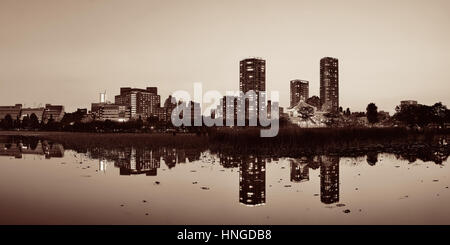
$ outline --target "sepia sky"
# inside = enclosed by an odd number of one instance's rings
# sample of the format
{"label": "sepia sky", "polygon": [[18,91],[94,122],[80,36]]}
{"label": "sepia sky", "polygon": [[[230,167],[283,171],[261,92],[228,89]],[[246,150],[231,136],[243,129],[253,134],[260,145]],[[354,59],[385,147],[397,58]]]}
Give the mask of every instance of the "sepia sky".
{"label": "sepia sky", "polygon": [[293,79],[310,80],[310,95],[319,95],[319,60],[326,55],[338,58],[340,67],[340,105],[353,111],[364,111],[369,102],[375,102],[380,110],[392,111],[402,99],[416,99],[421,103],[429,104],[440,101],[450,107],[450,0],[339,0],[290,1],[270,0],[158,0],[0,0],[0,106],[20,103],[31,106],[48,103],[65,105],[68,112],[81,108],[90,108],[90,102],[98,102],[98,93],[105,90],[111,102],[121,86],[142,87],[157,86],[163,101],[172,92],[179,89],[193,91],[193,82],[202,82],[204,90],[239,90],[239,60],[253,56],[267,59],[267,91],[280,91],[280,105],[286,107],[289,103],[289,81]]}

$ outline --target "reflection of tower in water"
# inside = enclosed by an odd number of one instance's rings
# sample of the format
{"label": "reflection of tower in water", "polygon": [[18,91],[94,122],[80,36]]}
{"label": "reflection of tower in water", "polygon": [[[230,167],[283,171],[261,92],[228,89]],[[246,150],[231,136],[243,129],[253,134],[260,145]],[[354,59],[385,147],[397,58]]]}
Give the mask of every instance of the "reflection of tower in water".
{"label": "reflection of tower in water", "polygon": [[264,204],[266,199],[265,190],[265,170],[266,164],[265,159],[253,156],[249,156],[242,159],[240,166],[240,173],[239,186],[240,184],[239,199],[240,203],[253,206]]}
{"label": "reflection of tower in water", "polygon": [[335,156],[321,156],[320,158],[321,162],[320,167],[320,190],[321,202],[326,204],[330,204],[334,203],[339,202],[339,157]]}
{"label": "reflection of tower in water", "polygon": [[99,159],[99,172],[106,172],[107,164],[107,160],[105,159]]}
{"label": "reflection of tower in water", "polygon": [[291,159],[290,162],[291,169],[290,176],[290,181],[293,182],[298,182],[309,181],[309,171],[308,160],[305,156],[301,158],[297,159]]}
{"label": "reflection of tower in water", "polygon": [[139,148],[137,149],[133,147],[125,151],[122,158],[118,159],[117,164],[120,168],[120,175],[128,175],[145,174],[148,176],[157,176],[157,170],[160,166],[160,161],[161,155],[158,149],[147,149]]}
{"label": "reflection of tower in water", "polygon": [[177,160],[177,153],[176,149],[164,148],[163,151],[163,159],[165,163],[168,167],[170,169],[176,166]]}

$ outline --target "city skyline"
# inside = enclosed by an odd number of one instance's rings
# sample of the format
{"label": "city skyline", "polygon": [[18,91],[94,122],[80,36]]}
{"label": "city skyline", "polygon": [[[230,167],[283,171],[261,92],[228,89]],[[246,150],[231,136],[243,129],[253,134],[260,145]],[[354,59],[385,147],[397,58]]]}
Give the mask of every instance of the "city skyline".
{"label": "city skyline", "polygon": [[[128,3],[109,1],[75,1],[71,2],[45,1],[38,3],[19,1],[2,1],[0,11],[1,20],[0,71],[0,104],[8,105],[20,102],[30,107],[48,103],[65,105],[67,111],[74,111],[78,108],[89,108],[90,103],[97,100],[99,92],[106,90],[109,95],[119,94],[119,87],[159,87],[162,99],[178,89],[191,91],[193,82],[202,82],[206,90],[239,90],[239,70],[235,63],[247,57],[258,56],[267,61],[267,91],[280,90],[280,107],[289,106],[289,81],[298,78],[310,81],[310,96],[319,95],[319,62],[321,58],[329,56],[338,58],[340,63],[340,105],[353,111],[364,111],[368,103],[375,102],[379,109],[393,113],[398,101],[412,99],[424,104],[432,104],[439,101],[449,105],[450,99],[447,95],[449,75],[444,71],[448,66],[450,31],[444,26],[449,21],[447,13],[450,8],[448,1],[409,1],[383,2],[377,1],[336,3],[328,1],[285,1],[283,5],[273,1],[235,1],[219,2],[203,1],[175,2],[135,1]],[[348,3],[354,7],[351,12],[344,9]]]}

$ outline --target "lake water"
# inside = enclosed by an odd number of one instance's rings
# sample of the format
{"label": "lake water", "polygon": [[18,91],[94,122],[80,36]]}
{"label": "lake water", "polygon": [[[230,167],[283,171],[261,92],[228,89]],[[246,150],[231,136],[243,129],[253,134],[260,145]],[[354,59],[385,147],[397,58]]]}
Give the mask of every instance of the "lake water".
{"label": "lake water", "polygon": [[100,146],[82,149],[66,149],[60,144],[37,139],[30,140],[10,137],[0,137],[0,224],[7,224],[450,224],[450,171],[448,157],[437,152],[431,154],[434,161],[425,161],[413,156],[409,158],[387,153],[369,153],[363,156],[351,157],[323,155],[289,158],[252,155],[239,156],[192,149],[122,147],[118,148],[104,148]]}

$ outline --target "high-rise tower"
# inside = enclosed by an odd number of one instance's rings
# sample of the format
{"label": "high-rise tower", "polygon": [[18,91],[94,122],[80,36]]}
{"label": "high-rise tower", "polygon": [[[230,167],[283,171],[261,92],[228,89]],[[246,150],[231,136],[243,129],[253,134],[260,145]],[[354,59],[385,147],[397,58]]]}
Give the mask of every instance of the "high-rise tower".
{"label": "high-rise tower", "polygon": [[320,60],[320,94],[321,106],[323,111],[333,112],[337,112],[339,108],[339,78],[338,59],[330,57],[325,57]]}
{"label": "high-rise tower", "polygon": [[293,106],[297,105],[300,100],[306,101],[309,97],[309,82],[305,80],[301,80],[298,79],[290,81],[290,107],[295,107]]}

